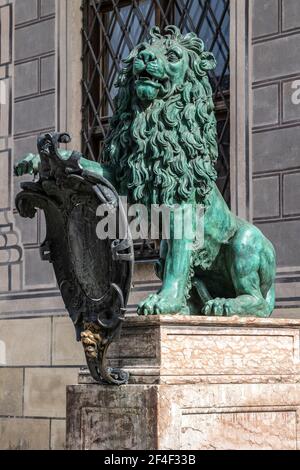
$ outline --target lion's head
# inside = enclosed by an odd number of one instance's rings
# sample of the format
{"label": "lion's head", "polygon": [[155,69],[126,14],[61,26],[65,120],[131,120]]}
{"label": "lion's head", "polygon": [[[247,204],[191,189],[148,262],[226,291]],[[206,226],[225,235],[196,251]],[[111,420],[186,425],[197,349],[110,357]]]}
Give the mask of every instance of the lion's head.
{"label": "lion's head", "polygon": [[198,199],[202,200],[208,193],[212,183],[216,178],[214,164],[217,158],[217,137],[212,92],[207,73],[215,67],[216,63],[212,54],[204,51],[204,42],[192,33],[183,36],[175,26],[168,26],[162,34],[156,26],[150,33],[150,41],[139,44],[125,61],[125,66],[117,80],[118,93],[115,99],[115,113],[111,120],[111,129],[104,151],[105,157],[114,166],[120,193],[129,195],[130,202],[141,202],[147,204],[171,204]]}

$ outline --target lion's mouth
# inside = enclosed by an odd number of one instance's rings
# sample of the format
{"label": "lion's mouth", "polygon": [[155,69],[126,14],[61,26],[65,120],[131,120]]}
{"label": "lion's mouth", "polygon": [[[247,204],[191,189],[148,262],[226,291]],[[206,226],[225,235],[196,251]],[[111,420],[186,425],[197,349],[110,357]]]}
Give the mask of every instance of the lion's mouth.
{"label": "lion's mouth", "polygon": [[155,77],[154,78],[152,74],[150,74],[146,69],[142,71],[138,76],[139,79],[149,79],[154,81],[158,81]]}
{"label": "lion's mouth", "polygon": [[155,77],[145,69],[138,74],[136,76],[136,81],[138,81],[149,84],[154,86],[159,87],[161,84],[159,79]]}

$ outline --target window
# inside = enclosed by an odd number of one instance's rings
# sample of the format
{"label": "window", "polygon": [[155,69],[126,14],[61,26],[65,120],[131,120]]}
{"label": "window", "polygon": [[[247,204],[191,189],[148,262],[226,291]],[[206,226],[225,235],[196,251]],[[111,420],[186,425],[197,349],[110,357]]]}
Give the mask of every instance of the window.
{"label": "window", "polygon": [[[156,25],[163,27],[169,24],[176,24],[183,33],[194,31],[205,43],[206,49],[213,52],[218,64],[216,70],[209,75],[214,93],[218,125],[219,147],[219,157],[217,168],[219,176],[218,185],[227,202],[230,203],[229,133],[229,0],[135,0],[131,1],[121,0],[83,0],[83,102],[82,151],[89,159],[96,160],[101,159],[103,144],[108,131],[108,120],[113,112],[113,97],[116,92],[114,84],[121,68],[121,60],[128,56],[129,52],[135,45],[144,40],[150,27]],[[150,253],[150,244],[146,249]]]}

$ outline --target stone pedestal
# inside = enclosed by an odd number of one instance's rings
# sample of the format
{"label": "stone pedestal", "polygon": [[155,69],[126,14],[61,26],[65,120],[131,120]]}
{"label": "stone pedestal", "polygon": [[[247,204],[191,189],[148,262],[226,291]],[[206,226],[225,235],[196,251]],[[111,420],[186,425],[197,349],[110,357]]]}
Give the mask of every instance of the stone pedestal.
{"label": "stone pedestal", "polygon": [[263,319],[251,318],[229,318],[169,316],[143,318],[131,317],[126,320],[121,339],[111,349],[111,363],[127,369],[130,373],[130,384],[123,386],[101,386],[94,383],[86,371],[80,372],[79,385],[69,386],[67,390],[67,445],[69,449],[142,450],[263,449],[296,449],[300,447],[299,435],[300,399],[300,320]]}

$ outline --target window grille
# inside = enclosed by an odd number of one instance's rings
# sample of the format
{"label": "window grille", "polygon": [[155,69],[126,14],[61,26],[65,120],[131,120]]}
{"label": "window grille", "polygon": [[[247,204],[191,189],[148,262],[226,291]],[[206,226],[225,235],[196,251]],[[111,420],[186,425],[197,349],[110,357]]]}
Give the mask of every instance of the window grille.
{"label": "window grille", "polygon": [[[214,96],[218,126],[219,157],[217,167],[219,176],[218,185],[226,201],[230,204],[229,129],[230,120],[229,109],[229,0],[102,0],[83,0],[82,8],[83,12],[83,78],[82,82],[83,94],[82,119],[82,151],[90,160],[101,161],[102,147],[108,131],[108,121],[113,112],[113,98],[116,92],[114,85],[122,65],[121,61],[128,56],[130,50],[147,36],[150,27],[158,25],[162,28],[169,24],[176,24],[184,34],[193,30],[205,43],[206,49],[213,52],[217,61],[217,68],[210,75]],[[157,256],[156,250],[150,253],[151,243],[145,242],[145,249],[148,254],[143,255],[143,249],[139,245],[138,258]]]}

